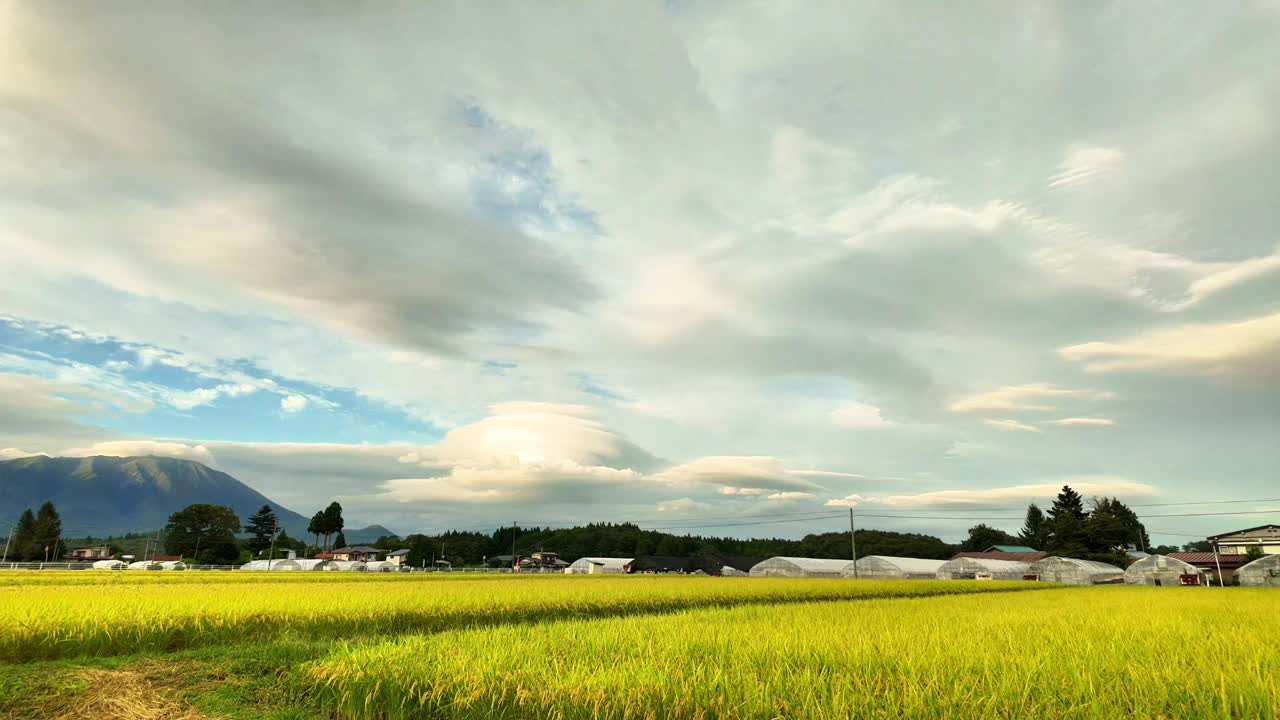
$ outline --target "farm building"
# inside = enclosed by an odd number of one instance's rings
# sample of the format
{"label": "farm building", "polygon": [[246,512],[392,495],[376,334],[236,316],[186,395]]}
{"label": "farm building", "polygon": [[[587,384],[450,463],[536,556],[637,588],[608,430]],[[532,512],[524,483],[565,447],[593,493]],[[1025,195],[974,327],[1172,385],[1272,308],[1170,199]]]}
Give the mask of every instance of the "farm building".
{"label": "farm building", "polygon": [[344,561],[336,560],[330,562],[329,566],[325,569],[336,571],[357,572],[363,572],[367,571],[368,567],[367,563],[360,561]]}
{"label": "farm building", "polygon": [[273,560],[257,560],[251,561],[241,566],[240,570],[257,571],[294,571],[303,570],[298,560],[282,559],[275,559]]}
{"label": "farm building", "polygon": [[944,564],[943,560],[907,558],[888,556],[866,556],[842,570],[843,577],[854,577],[870,579],[936,579],[938,569]]}
{"label": "farm building", "polygon": [[158,563],[163,570],[186,570],[187,567],[186,563],[180,560],[163,560]]}
{"label": "farm building", "polygon": [[1030,573],[1030,563],[1020,561],[965,557],[957,557],[940,565],[935,575],[936,579],[953,580],[969,579],[1022,580]]}
{"label": "farm building", "polygon": [[[1234,554],[1217,554],[1210,552],[1170,552],[1168,557],[1190,564],[1204,574],[1209,582],[1214,585],[1225,585],[1232,584],[1234,572],[1249,562],[1244,555]],[[1218,581],[1221,574],[1221,583]]]}
{"label": "farm building", "polygon": [[1048,553],[1040,551],[1028,552],[1013,552],[992,551],[988,552],[962,552],[952,556],[952,559],[965,558],[1008,561],[1032,563],[1047,557]]}
{"label": "farm building", "polygon": [[117,560],[109,560],[98,560],[93,563],[93,569],[98,570],[121,570],[127,568],[127,566],[124,562]]}
{"label": "farm building", "polygon": [[127,569],[130,570],[161,570],[164,568],[160,563],[148,560],[144,560],[142,561],[136,561],[128,564]]}
{"label": "farm building", "polygon": [[789,557],[778,556],[767,559],[750,568],[749,575],[753,577],[822,577],[839,578],[844,568],[852,564],[852,560],[834,559],[824,559]]}
{"label": "farm building", "polygon": [[407,565],[410,549],[400,549],[387,554],[386,561],[394,564],[398,567]]}
{"label": "farm building", "polygon": [[371,572],[399,572],[400,566],[397,562],[391,561],[376,561],[366,563],[366,571]]}
{"label": "farm building", "polygon": [[1265,587],[1275,587],[1280,588],[1280,555],[1269,555],[1249,563],[1240,568],[1235,575],[1237,583],[1242,586]]}
{"label": "farm building", "polygon": [[1203,584],[1205,579],[1201,571],[1194,566],[1180,560],[1162,555],[1151,555],[1133,563],[1125,570],[1124,579],[1125,584],[1164,586],[1174,587],[1188,584],[1192,585]]}
{"label": "farm building", "polygon": [[584,557],[576,560],[564,569],[566,574],[619,574],[625,572],[624,567],[634,559],[630,558],[590,557]]}
{"label": "farm building", "polygon": [[1122,583],[1124,579],[1124,570],[1106,563],[1063,557],[1049,557],[1031,564],[1029,574],[1037,575],[1040,581],[1079,585],[1090,585]]}
{"label": "farm building", "polygon": [[1265,554],[1280,554],[1280,525],[1270,524],[1212,536],[1208,538],[1221,554],[1246,554],[1251,547],[1257,547]]}

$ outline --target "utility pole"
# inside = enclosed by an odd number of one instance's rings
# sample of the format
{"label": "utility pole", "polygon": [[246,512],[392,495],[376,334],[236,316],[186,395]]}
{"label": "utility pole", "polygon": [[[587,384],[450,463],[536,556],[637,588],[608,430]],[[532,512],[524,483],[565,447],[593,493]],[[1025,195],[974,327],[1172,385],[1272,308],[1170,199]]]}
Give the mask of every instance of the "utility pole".
{"label": "utility pole", "polygon": [[519,566],[519,559],[516,554],[516,540],[518,532],[518,524],[514,522],[513,523],[512,551],[513,573],[518,572]]}
{"label": "utility pole", "polygon": [[849,508],[851,550],[851,556],[854,562],[853,567],[855,580],[859,578],[858,569],[856,563],[857,559],[856,550],[856,544],[853,507]]}
{"label": "utility pole", "polygon": [[193,565],[198,562],[198,553],[199,545],[201,540],[201,536],[197,534],[197,540],[194,551],[192,561]]}
{"label": "utility pole", "polygon": [[7,562],[7,557],[12,540],[13,534],[15,527],[11,524],[3,553],[3,558],[0,558],[0,562]]}
{"label": "utility pole", "polygon": [[273,522],[272,539],[269,554],[267,570],[270,571],[272,566],[274,555],[275,542],[277,537],[278,519]]}

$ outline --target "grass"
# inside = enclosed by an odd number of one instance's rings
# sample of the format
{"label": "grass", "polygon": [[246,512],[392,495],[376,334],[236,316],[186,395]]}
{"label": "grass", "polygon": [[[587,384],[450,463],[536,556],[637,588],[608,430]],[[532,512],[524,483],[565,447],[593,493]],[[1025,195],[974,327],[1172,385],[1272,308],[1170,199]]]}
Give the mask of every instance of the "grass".
{"label": "grass", "polygon": [[41,582],[0,586],[0,661],[16,662],[84,656],[108,656],[267,640],[284,635],[331,639],[387,633],[436,632],[467,627],[673,611],[701,607],[719,607],[751,603],[768,604],[1034,589],[1042,586],[1023,583],[873,582],[740,578],[636,577],[540,577],[447,581],[355,576],[316,578],[316,573],[279,574],[270,581],[241,581],[241,575],[141,573],[147,579],[105,574],[101,583],[64,585]]}
{"label": "grass", "polygon": [[663,618],[643,617],[549,623],[532,627],[494,627],[345,647],[303,671],[319,686],[323,704],[349,719],[456,718],[897,718],[1280,718],[1280,594],[1267,590],[1209,591],[1111,587],[1044,593],[834,602],[689,611]]}

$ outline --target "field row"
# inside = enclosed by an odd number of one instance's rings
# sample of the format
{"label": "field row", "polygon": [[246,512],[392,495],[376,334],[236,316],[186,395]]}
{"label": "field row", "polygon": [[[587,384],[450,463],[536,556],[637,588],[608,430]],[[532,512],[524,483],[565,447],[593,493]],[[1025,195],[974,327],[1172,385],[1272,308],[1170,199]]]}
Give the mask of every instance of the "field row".
{"label": "field row", "polygon": [[1055,586],[1036,583],[969,583],[938,581],[843,582],[830,580],[663,577],[575,577],[553,576],[491,580],[372,582],[363,577],[325,582],[225,583],[136,583],[74,586],[36,585],[0,587],[0,661],[19,662],[41,659],[171,651],[189,647],[257,641],[286,635],[340,639],[389,633],[434,632],[477,626],[679,611],[683,609],[761,603],[766,604],[1044,590]]}
{"label": "field row", "polygon": [[356,720],[426,718],[797,718],[1267,718],[1280,718],[1280,643],[1277,595],[1264,589],[1216,593],[1148,588],[1098,587],[1047,593],[875,600],[689,611],[668,615],[483,628],[345,647],[302,670],[341,717]]}

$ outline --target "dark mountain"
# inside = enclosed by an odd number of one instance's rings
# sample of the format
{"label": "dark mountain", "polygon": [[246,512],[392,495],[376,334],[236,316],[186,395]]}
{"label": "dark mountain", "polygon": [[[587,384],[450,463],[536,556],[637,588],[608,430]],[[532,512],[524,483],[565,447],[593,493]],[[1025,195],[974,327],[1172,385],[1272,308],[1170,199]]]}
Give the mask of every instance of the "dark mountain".
{"label": "dark mountain", "polygon": [[[51,499],[61,514],[65,536],[104,536],[159,529],[165,525],[170,514],[193,503],[220,504],[234,509],[244,523],[263,504],[272,506],[289,535],[304,540],[309,519],[274,502],[233,477],[194,461],[160,457],[115,457],[99,456],[80,458],[36,456],[0,462],[0,523],[18,516],[25,508],[34,508]],[[380,526],[347,530],[345,534],[350,543],[373,542],[380,536],[394,534]]]}

